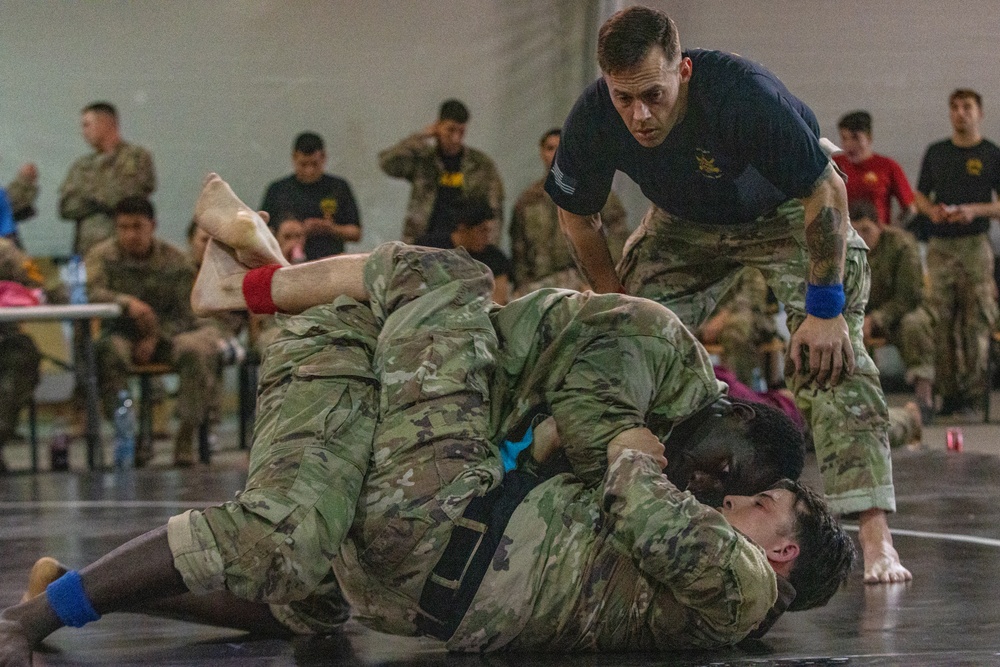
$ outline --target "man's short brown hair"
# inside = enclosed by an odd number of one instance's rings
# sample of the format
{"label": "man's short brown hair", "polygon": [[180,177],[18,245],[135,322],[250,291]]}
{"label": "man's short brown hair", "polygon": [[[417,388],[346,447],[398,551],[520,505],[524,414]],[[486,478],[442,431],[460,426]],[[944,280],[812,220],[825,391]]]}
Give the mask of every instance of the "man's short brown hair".
{"label": "man's short brown hair", "polygon": [[949,95],[949,105],[957,99],[971,99],[975,101],[979,109],[982,110],[982,96],[976,91],[969,88],[957,88]]}
{"label": "man's short brown hair", "polygon": [[597,49],[599,65],[603,72],[611,74],[630,69],[639,63],[655,45],[662,47],[669,63],[674,62],[681,54],[678,31],[675,22],[663,12],[642,6],[633,6],[616,13],[603,24],[599,32]]}

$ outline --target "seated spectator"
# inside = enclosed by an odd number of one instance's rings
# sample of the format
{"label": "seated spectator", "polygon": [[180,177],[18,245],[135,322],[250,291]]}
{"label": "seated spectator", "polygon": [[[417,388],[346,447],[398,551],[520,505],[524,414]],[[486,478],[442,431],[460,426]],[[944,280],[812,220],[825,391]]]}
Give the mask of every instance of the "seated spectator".
{"label": "seated spectator", "polygon": [[747,267],[739,272],[735,284],[721,301],[712,317],[702,325],[697,333],[700,340],[707,345],[716,344],[722,346],[721,362],[731,370],[742,383],[751,386],[757,385],[753,372],[761,368],[761,377],[767,377],[769,369],[763,369],[764,360],[758,350],[759,346],[772,340],[776,335],[774,315],[768,303],[768,285],[758,269]]}
{"label": "seated spectator", "polygon": [[933,317],[924,304],[923,293],[924,279],[916,243],[906,230],[879,225],[875,206],[870,201],[860,200],[850,204],[850,216],[852,224],[869,248],[868,259],[871,271],[871,288],[865,316],[863,331],[866,342],[874,338],[883,338],[898,348],[906,367],[906,381],[914,386],[924,423],[929,423],[933,418],[933,384],[935,375]]}
{"label": "seated spectator", "polygon": [[[174,465],[189,466],[194,463],[193,438],[200,424],[206,420],[214,393],[219,363],[218,333],[214,327],[198,325],[190,306],[190,297],[195,268],[184,252],[155,237],[156,220],[152,204],[144,197],[129,197],[120,201],[114,208],[115,235],[91,248],[86,257],[89,297],[93,302],[116,302],[124,309],[121,318],[106,321],[102,337],[97,343],[98,379],[106,416],[111,419],[120,391],[127,388],[128,378],[134,366],[154,362],[172,364],[180,377],[176,414],[180,422],[175,438]],[[151,456],[151,451],[136,451],[136,464],[144,464]]]}
{"label": "seated spectator", "polygon": [[[514,206],[510,228],[514,291],[515,296],[520,296],[544,287],[556,287],[578,290],[587,289],[586,284],[577,269],[568,244],[560,228],[556,205],[544,189],[544,176],[527,188],[520,196]],[[616,262],[620,260],[625,242],[629,235],[625,210],[618,196],[612,191],[600,213],[601,219],[608,236],[608,244],[612,259]],[[543,135],[539,143],[539,152],[547,176],[560,141],[561,128],[552,128]]]}
{"label": "seated spectator", "polygon": [[[0,472],[7,472],[2,455],[3,446],[14,437],[20,413],[28,403],[39,381],[39,366],[41,355],[31,338],[20,331],[17,323],[0,323]],[[0,281],[10,281],[29,288],[41,288],[44,279],[29,258],[9,239],[0,239]],[[65,301],[65,295],[51,295],[53,301]]]}
{"label": "seated spectator", "polygon": [[293,216],[287,216],[272,227],[283,255],[291,264],[300,263],[308,259],[304,251],[304,245],[307,239],[306,228],[302,221]]}
{"label": "seated spectator", "polygon": [[496,246],[490,243],[492,229],[496,221],[492,208],[485,199],[464,199],[457,202],[452,206],[447,216],[447,221],[438,233],[424,236],[417,240],[416,245],[448,249],[463,247],[472,258],[486,265],[492,273],[494,278],[493,300],[502,306],[510,300],[510,282],[511,266],[509,258]]}
{"label": "seated spectator", "polygon": [[316,133],[306,132],[296,136],[292,154],[293,174],[269,184],[260,208],[268,212],[272,226],[290,216],[304,223],[306,236],[304,248],[306,258],[311,260],[344,253],[344,243],[360,241],[362,234],[359,212],[350,185],[342,178],[324,173],[327,157],[323,140]]}

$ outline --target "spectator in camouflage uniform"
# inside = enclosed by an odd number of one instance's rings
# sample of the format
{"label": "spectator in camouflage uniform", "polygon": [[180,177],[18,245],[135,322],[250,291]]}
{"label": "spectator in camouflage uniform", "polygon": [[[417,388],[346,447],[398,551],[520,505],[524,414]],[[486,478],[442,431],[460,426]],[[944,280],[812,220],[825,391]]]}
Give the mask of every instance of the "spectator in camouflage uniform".
{"label": "spectator in camouflage uniform", "polygon": [[[176,409],[180,424],[175,437],[174,465],[187,466],[194,464],[193,437],[199,425],[207,419],[218,373],[219,357],[217,329],[210,325],[199,326],[191,309],[190,297],[194,276],[193,264],[182,251],[155,237],[155,214],[151,203],[143,197],[128,197],[119,201],[114,210],[115,236],[95,245],[86,257],[88,295],[92,302],[115,302],[122,307],[123,317],[105,322],[102,336],[96,343],[99,385],[106,415],[110,419],[115,409],[119,392],[126,388],[134,364],[170,363],[179,374],[179,389]],[[146,463],[153,452],[137,451],[137,462]]]}
{"label": "spectator in camouflage uniform", "polygon": [[[494,162],[482,152],[463,144],[469,116],[467,108],[460,101],[452,99],[441,104],[438,120],[423,131],[410,136],[379,154],[379,164],[384,173],[392,177],[405,179],[411,182],[412,188],[401,237],[404,242],[413,243],[420,237],[425,235],[440,236],[447,219],[447,212],[454,202],[460,198],[484,198],[493,210],[495,220],[503,220],[503,184]],[[491,242],[497,243],[499,239],[499,228],[491,232]]]}
{"label": "spectator in camouflage uniform", "polygon": [[[786,305],[791,336],[785,374],[798,404],[811,425],[827,499],[838,512],[858,513],[867,582],[889,583],[912,579],[893,547],[886,514],[896,509],[887,430],[887,409],[875,366],[864,348],[861,329],[869,281],[863,243],[849,224],[845,186],[828,157],[833,145],[820,140],[816,115],[770,72],[752,61],[727,53],[697,49],[682,52],[676,25],[661,11],[635,6],[614,14],[601,28],[597,44],[602,76],[585,90],[568,116],[546,188],[559,207],[560,222],[571,243],[583,274],[595,292],[624,292],[660,301],[695,330],[708,318],[746,265],[760,269],[779,301]],[[617,170],[631,176],[653,204],[639,228],[631,235],[617,270],[601,234],[600,211]]]}
{"label": "spectator in camouflage uniform", "polygon": [[909,233],[899,228],[887,227],[879,223],[875,206],[867,200],[859,200],[850,205],[850,217],[852,225],[869,248],[868,260],[871,271],[871,291],[865,314],[863,329],[866,342],[874,338],[883,338],[899,349],[906,368],[906,381],[914,386],[918,404],[921,408],[924,423],[930,423],[934,416],[933,393],[935,348],[934,343],[934,318],[925,305],[923,295],[924,277],[916,242]]}
{"label": "spectator in camouflage uniform", "polygon": [[[3,446],[15,435],[19,416],[33,394],[40,378],[39,373],[40,353],[31,338],[20,331],[17,323],[0,323],[0,472],[7,471],[2,456]],[[0,280],[14,282],[32,288],[43,287],[43,278],[31,260],[10,239],[0,239]]]}
{"label": "spectator in camouflage uniform", "polygon": [[[414,635],[423,616],[421,591],[453,530],[467,506],[498,488],[503,471],[488,432],[521,419],[535,401],[548,398],[555,413],[585,417],[560,435],[584,479],[562,474],[536,485],[514,510],[503,536],[468,611],[455,609],[448,648],[478,651],[504,649],[597,650],[708,648],[736,642],[764,621],[777,598],[780,572],[795,578],[799,567],[810,569],[793,604],[804,608],[823,603],[837,588],[854,556],[850,540],[831,520],[819,499],[790,482],[753,498],[727,497],[720,514],[678,491],[662,474],[663,446],[644,426],[646,413],[662,425],[719,394],[704,352],[670,312],[644,300],[542,291],[491,313],[489,276],[464,254],[396,246],[380,247],[366,263],[363,284],[338,257],[319,273],[288,268],[286,286],[271,288],[276,298],[294,284],[314,294],[347,293],[284,322],[282,337],[270,349],[262,372],[260,413],[247,491],[231,504],[176,516],[162,529],[143,536],[83,572],[87,593],[101,610],[117,609],[127,595],[134,603],[189,591],[219,597],[217,606],[235,597],[271,603],[271,615],[292,631],[323,631],[344,619],[330,568],[334,547],[347,533],[356,492],[363,494],[355,525],[336,568],[342,585],[354,588],[360,619],[383,630]],[[43,599],[6,611],[30,646],[58,626]],[[627,351],[650,373],[594,386],[595,377],[609,380],[607,359]],[[623,399],[605,424],[595,406],[607,406],[610,395]],[[505,337],[506,329],[541,334],[534,341]],[[244,627],[237,605],[228,606],[228,623]],[[642,363],[660,356],[663,363],[648,368]],[[346,294],[369,297],[366,307]],[[639,601],[650,611],[635,616]]]}
{"label": "spectator in camouflage uniform", "polygon": [[96,102],[82,109],[82,137],[96,151],[80,158],[72,165],[59,191],[59,212],[61,217],[75,222],[73,252],[83,256],[97,243],[113,235],[114,229],[112,214],[117,203],[125,197],[148,197],[157,189],[152,157],[147,149],[125,142],[120,136],[117,109],[107,102]]}
{"label": "spectator in camouflage uniform", "polygon": [[[544,177],[531,185],[518,198],[511,217],[510,232],[515,296],[521,296],[543,287],[558,287],[577,290],[587,289],[581,277],[559,226],[557,207],[544,189]],[[625,210],[618,196],[612,190],[601,213],[602,223],[608,237],[608,245],[614,262],[620,260],[623,248],[629,234]],[[547,174],[559,144],[561,129],[553,128],[544,134],[540,141],[540,156]]]}
{"label": "spectator in camouflage uniform", "polygon": [[699,339],[706,344],[717,344],[722,346],[721,360],[724,366],[733,371],[741,382],[751,386],[755,385],[753,375],[754,369],[763,369],[762,376],[767,377],[769,369],[763,368],[764,360],[757,347],[774,339],[776,335],[774,316],[768,310],[768,289],[766,281],[760,271],[754,268],[744,268],[739,273],[733,289],[722,298],[715,313],[698,330]]}

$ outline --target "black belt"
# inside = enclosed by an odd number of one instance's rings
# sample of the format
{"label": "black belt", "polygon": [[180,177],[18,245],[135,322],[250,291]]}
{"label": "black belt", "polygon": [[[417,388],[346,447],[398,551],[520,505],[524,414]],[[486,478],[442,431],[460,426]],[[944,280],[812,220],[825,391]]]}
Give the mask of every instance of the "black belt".
{"label": "black belt", "polygon": [[472,602],[514,511],[528,493],[541,480],[528,473],[515,470],[507,473],[499,486],[485,495],[472,499],[460,519],[456,520],[448,543],[440,559],[425,583],[420,600],[420,613],[416,622],[418,629],[425,634],[446,641],[451,638]]}

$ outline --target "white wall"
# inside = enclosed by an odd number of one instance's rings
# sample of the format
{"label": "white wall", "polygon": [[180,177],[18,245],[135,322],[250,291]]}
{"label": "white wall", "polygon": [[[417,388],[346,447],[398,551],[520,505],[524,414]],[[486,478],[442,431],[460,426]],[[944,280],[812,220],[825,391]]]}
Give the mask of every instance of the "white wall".
{"label": "white wall", "polygon": [[[331,171],[350,180],[359,198],[366,234],[358,250],[398,236],[408,187],[381,174],[376,165],[376,152],[433,120],[439,102],[450,95],[463,99],[473,111],[467,141],[493,155],[506,182],[508,208],[520,190],[540,175],[536,139],[550,125],[559,124],[594,71],[593,44],[600,13],[619,3],[593,0],[76,0],[0,0],[0,182],[10,180],[21,162],[35,160],[41,169],[40,216],[22,228],[29,251],[38,254],[66,253],[71,242],[70,226],[56,219],[56,191],[72,160],[87,150],[78,132],[78,110],[88,102],[104,98],[119,105],[125,137],[153,150],[161,183],[156,196],[163,236],[180,242],[203,173],[217,169],[249,203],[258,203],[266,183],[288,173],[291,140],[300,130],[315,129],[327,139]],[[748,2],[649,0],[676,18],[684,46],[732,50],[764,63],[815,110],[826,134],[836,136],[835,119],[848,110],[867,107],[875,116],[876,149],[898,159],[914,181],[925,144],[949,134],[945,98],[956,85],[977,87],[985,98],[985,134],[1000,141],[1000,74],[995,53],[1000,19],[997,3],[985,0],[948,3],[935,0],[759,0]],[[642,215],[641,198],[627,192],[631,225]]]}
{"label": "white wall", "polygon": [[329,170],[350,180],[358,197],[365,229],[361,250],[398,237],[409,185],[386,177],[377,169],[376,152],[434,121],[440,101],[451,96],[464,100],[473,112],[466,141],[495,157],[508,188],[508,203],[541,172],[536,149],[538,135],[560,122],[585,82],[581,42],[590,34],[590,3],[571,0],[525,0],[518,2],[419,0],[212,0],[0,0],[0,181],[7,182],[22,162],[36,161],[41,171],[40,216],[21,228],[27,247],[35,255],[68,252],[72,226],[57,219],[57,189],[73,160],[88,150],[78,131],[79,108],[94,100],[110,100],[118,106],[125,138],[152,149],[160,183],[155,198],[163,236],[181,242],[204,173],[218,170],[251,205],[258,204],[267,183],[288,173],[292,139],[300,130],[316,130],[328,141]]}

